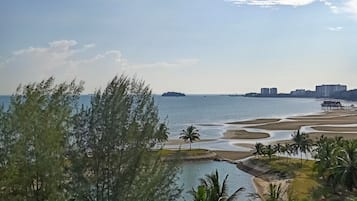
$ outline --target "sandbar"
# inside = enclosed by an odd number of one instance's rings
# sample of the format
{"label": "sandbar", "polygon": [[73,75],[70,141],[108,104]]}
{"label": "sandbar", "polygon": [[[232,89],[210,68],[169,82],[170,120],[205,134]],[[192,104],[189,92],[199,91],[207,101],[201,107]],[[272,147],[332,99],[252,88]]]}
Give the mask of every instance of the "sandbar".
{"label": "sandbar", "polygon": [[349,127],[345,126],[341,127],[333,126],[317,126],[315,127],[311,127],[314,129],[319,131],[323,131],[338,132],[356,132],[357,134],[357,127]]}
{"label": "sandbar", "polygon": [[308,120],[285,121],[284,122],[270,123],[261,125],[251,126],[246,127],[248,128],[252,128],[270,130],[296,130],[303,126],[324,125],[338,125],[351,124],[355,124],[357,121],[357,115],[353,115],[353,116],[327,118],[323,120],[319,119],[318,120],[314,119]]}
{"label": "sandbar", "polygon": [[224,134],[223,140],[224,139],[257,139],[268,138],[270,135],[268,133],[258,132],[249,132],[245,130],[227,130]]}
{"label": "sandbar", "polygon": [[282,119],[276,118],[262,118],[258,119],[244,121],[240,121],[226,123],[229,124],[262,124],[276,122],[280,121]]}
{"label": "sandbar", "polygon": [[314,140],[318,140],[322,135],[329,138],[342,137],[347,140],[353,139],[357,139],[357,133],[342,133],[326,132],[315,132],[311,133],[308,133],[310,139]]}

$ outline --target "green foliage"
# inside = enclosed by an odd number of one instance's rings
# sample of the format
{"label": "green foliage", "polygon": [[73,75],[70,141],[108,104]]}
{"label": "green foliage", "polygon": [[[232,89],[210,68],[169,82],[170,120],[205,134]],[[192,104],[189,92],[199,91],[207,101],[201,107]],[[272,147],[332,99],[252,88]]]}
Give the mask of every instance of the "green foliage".
{"label": "green foliage", "polygon": [[97,90],[92,99],[90,108],[82,110],[76,117],[76,126],[73,132],[73,141],[71,145],[70,160],[74,163],[70,168],[73,175],[70,185],[72,194],[76,200],[94,200],[98,201],[107,200],[140,200],[145,201],[174,200],[180,195],[181,191],[176,185],[178,166],[171,162],[162,162],[159,152],[151,152],[155,145],[167,139],[167,127],[159,122],[158,112],[149,88],[142,83],[123,77],[115,77],[108,85],[103,92]]}
{"label": "green foliage", "polygon": [[292,135],[292,139],[294,143],[291,146],[292,149],[295,154],[296,154],[299,152],[300,152],[301,160],[301,168],[302,166],[302,156],[303,152],[305,155],[306,153],[311,151],[312,141],[313,140],[309,139],[307,134],[305,133],[301,133],[299,128],[299,130]]}
{"label": "green foliage", "polygon": [[228,175],[225,177],[222,184],[220,184],[218,171],[216,169],[216,171],[210,174],[208,174],[203,178],[200,179],[201,183],[197,188],[197,191],[193,188],[190,192],[192,195],[194,199],[192,200],[197,201],[233,201],[238,199],[238,195],[242,190],[243,192],[244,188],[240,188],[235,191],[232,195],[228,196],[228,188],[227,183]]}
{"label": "green foliage", "polygon": [[97,91],[92,98],[90,107],[84,107],[78,108],[78,100],[83,84],[78,85],[74,82],[55,85],[53,77],[43,82],[19,87],[16,94],[12,96],[10,105],[7,112],[0,106],[0,200],[9,201],[43,201],[72,200],[95,201],[126,200],[145,201],[176,200],[181,193],[181,189],[176,185],[178,166],[175,161],[164,162],[159,151],[153,151],[161,143],[167,140],[168,130],[165,124],[160,123],[157,110],[150,89],[142,83],[122,76],[111,81],[103,92]]}
{"label": "green foliage", "polygon": [[262,151],[264,155],[266,155],[270,158],[268,159],[272,159],[272,157],[277,151],[272,145],[268,145],[264,147]]}
{"label": "green foliage", "polygon": [[2,112],[0,116],[1,134],[0,143],[2,159],[0,169],[2,177],[0,181],[0,197],[4,200],[65,200],[67,195],[65,189],[66,175],[64,171],[65,155],[65,146],[71,124],[71,118],[73,109],[82,89],[81,85],[77,85],[73,82],[54,85],[54,79],[52,78],[37,84],[30,84],[23,87],[19,87],[16,94],[12,96],[11,103],[7,112]]}
{"label": "green foliage", "polygon": [[349,190],[349,191],[353,191],[353,188],[357,188],[357,140],[344,140],[341,138],[337,138],[333,139],[322,136],[316,143],[315,154],[316,161],[315,165],[315,169],[320,176],[322,176],[326,183],[330,184],[333,188],[333,192],[339,187],[343,187]]}
{"label": "green foliage", "polygon": [[284,193],[285,193],[283,189],[282,188],[281,184],[274,184],[270,183],[269,186],[269,191],[267,195],[266,194],[266,199],[264,200],[269,201],[281,201],[285,200],[283,198]]}
{"label": "green foliage", "polygon": [[191,146],[192,142],[193,142],[200,139],[200,135],[198,129],[192,125],[188,127],[187,126],[186,130],[182,130],[182,131],[179,138],[184,140],[185,141],[189,141],[190,145],[190,149],[191,151]]}
{"label": "green foliage", "polygon": [[253,154],[257,156],[263,155],[263,151],[264,145],[261,143],[256,143],[255,146],[255,152]]}

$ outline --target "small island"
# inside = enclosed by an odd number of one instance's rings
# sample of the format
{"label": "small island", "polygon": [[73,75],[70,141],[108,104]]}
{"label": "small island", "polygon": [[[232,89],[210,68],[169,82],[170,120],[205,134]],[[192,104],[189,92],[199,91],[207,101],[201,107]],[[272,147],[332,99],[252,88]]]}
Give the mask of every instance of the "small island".
{"label": "small island", "polygon": [[183,93],[175,92],[165,92],[167,93],[163,93],[162,96],[176,97],[187,96]]}

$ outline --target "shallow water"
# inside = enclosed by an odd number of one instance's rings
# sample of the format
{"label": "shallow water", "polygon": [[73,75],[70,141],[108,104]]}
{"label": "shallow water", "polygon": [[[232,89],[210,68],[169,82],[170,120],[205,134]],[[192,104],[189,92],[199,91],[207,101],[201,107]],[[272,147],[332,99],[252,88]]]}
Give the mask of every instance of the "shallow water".
{"label": "shallow water", "polygon": [[228,190],[229,194],[231,194],[240,187],[244,187],[245,191],[240,194],[239,199],[243,201],[248,200],[247,196],[251,193],[256,193],[255,189],[252,183],[252,176],[244,172],[239,169],[234,165],[226,162],[206,161],[197,161],[193,162],[185,162],[183,165],[182,171],[179,182],[179,185],[184,185],[184,190],[183,195],[184,199],[179,200],[192,200],[192,196],[186,192],[192,190],[192,186],[196,188],[199,184],[199,178],[203,177],[207,174],[212,174],[217,168],[221,182],[222,183],[225,176],[228,174]]}

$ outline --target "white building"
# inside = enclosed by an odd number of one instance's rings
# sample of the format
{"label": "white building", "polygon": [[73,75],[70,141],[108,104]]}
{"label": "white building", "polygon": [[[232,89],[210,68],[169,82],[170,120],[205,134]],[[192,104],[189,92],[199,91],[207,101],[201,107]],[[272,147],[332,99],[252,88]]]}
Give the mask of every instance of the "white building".
{"label": "white building", "polygon": [[347,90],[347,86],[346,85],[336,84],[333,84],[329,85],[320,85],[316,86],[316,96],[319,97],[330,97],[337,92],[342,92]]}

